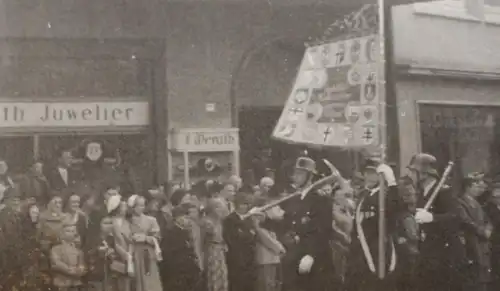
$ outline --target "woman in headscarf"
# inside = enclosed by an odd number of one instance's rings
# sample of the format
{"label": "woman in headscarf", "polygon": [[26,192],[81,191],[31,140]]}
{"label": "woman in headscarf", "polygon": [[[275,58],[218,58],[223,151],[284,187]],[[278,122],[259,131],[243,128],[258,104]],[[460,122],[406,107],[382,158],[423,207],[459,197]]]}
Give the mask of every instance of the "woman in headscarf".
{"label": "woman in headscarf", "polygon": [[126,217],[128,208],[126,202],[122,201],[122,197],[119,195],[114,195],[108,199],[107,204],[108,218],[110,219],[111,229],[106,241],[107,246],[111,248],[113,255],[110,259],[109,264],[109,278],[111,289],[114,291],[128,291],[131,287],[131,277],[133,274],[133,270],[129,267],[132,262],[131,244],[130,239],[131,232],[129,223]]}
{"label": "woman in headscarf", "polygon": [[159,226],[155,218],[144,214],[146,203],[144,196],[132,195],[128,200],[128,206],[131,210],[132,214],[130,218],[130,226],[131,234],[130,238],[133,251],[133,261],[135,280],[135,291],[162,291],[162,286],[157,263],[162,260],[161,251],[159,245],[160,231]]}
{"label": "woman in headscarf", "polygon": [[206,215],[203,219],[201,224],[203,245],[204,261],[205,279],[207,291],[228,291],[228,284],[226,258],[225,254],[227,250],[227,248],[222,235],[222,221],[230,213],[224,200],[219,198],[212,198],[208,200],[206,210]]}

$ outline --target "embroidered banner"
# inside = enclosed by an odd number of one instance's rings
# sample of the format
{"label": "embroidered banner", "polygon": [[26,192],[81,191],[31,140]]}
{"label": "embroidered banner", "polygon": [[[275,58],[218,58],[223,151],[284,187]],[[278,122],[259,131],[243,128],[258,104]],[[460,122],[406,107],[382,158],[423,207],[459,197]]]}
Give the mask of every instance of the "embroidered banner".
{"label": "embroidered banner", "polygon": [[379,106],[383,100],[378,94],[379,90],[378,71],[379,44],[377,36],[371,35],[308,48],[303,59],[291,93],[285,105],[282,113],[273,133],[273,137],[287,142],[351,148],[356,147],[378,146],[380,141],[379,118]]}

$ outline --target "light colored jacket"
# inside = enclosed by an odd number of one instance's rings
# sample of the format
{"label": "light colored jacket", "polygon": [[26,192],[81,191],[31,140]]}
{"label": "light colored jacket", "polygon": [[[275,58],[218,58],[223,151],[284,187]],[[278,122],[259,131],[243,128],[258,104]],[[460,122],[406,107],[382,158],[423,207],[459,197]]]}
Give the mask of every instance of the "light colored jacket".
{"label": "light colored jacket", "polygon": [[256,231],[257,236],[256,255],[256,261],[257,265],[279,264],[281,255],[285,254],[285,249],[282,244],[278,241],[275,233],[266,229],[262,228],[258,228]]}

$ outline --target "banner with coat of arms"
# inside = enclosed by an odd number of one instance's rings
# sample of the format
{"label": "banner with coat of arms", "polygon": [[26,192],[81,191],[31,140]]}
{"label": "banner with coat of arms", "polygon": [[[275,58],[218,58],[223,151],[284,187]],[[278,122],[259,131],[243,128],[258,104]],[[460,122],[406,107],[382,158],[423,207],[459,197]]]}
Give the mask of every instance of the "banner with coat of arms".
{"label": "banner with coat of arms", "polygon": [[376,146],[380,143],[380,115],[379,108],[383,101],[378,95],[379,77],[379,43],[377,35],[370,35],[307,48],[292,90],[273,133],[273,137],[287,142],[349,148]]}

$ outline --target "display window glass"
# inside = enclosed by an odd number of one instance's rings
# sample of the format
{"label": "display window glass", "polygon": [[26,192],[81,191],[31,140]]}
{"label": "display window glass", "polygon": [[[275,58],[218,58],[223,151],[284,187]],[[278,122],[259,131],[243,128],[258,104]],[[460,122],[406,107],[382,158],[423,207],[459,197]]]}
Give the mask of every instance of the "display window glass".
{"label": "display window glass", "polygon": [[484,172],[494,176],[500,175],[500,106],[457,105],[453,104],[419,104],[419,124],[421,135],[421,150],[437,157],[439,169],[444,169],[449,160],[455,162],[455,174],[459,177],[472,172]]}

